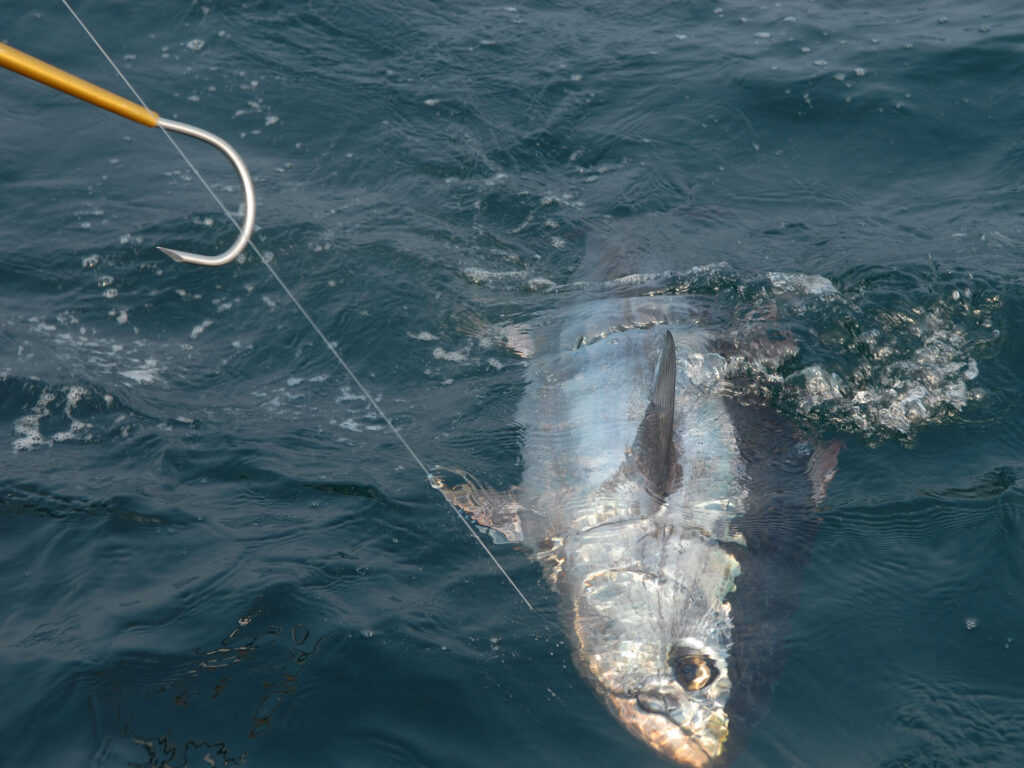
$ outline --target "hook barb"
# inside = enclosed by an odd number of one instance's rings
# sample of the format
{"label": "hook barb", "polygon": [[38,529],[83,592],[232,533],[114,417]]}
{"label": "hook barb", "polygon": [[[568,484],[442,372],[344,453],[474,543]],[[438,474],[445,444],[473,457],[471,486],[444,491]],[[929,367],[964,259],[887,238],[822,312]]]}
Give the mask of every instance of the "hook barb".
{"label": "hook barb", "polygon": [[194,126],[160,117],[156,125],[164,130],[184,134],[203,141],[215,147],[228,157],[239,176],[243,187],[245,213],[243,222],[239,229],[239,235],[231,246],[219,255],[208,256],[157,246],[159,250],[175,261],[206,266],[221,266],[229,263],[244,251],[248,244],[254,228],[255,216],[255,198],[252,180],[247,168],[241,157],[231,145],[216,135]]}

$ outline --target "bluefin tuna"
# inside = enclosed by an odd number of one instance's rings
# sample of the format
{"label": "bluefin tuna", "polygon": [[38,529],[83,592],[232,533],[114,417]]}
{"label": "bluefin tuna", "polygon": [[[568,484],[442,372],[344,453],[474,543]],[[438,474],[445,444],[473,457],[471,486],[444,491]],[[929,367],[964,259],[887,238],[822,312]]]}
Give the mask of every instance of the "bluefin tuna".
{"label": "bluefin tuna", "polygon": [[604,296],[576,301],[510,332],[509,342],[528,360],[526,386],[516,416],[522,431],[523,474],[519,486],[507,494],[489,490],[464,473],[460,482],[438,473],[435,485],[476,521],[527,547],[542,565],[547,581],[560,595],[578,669],[625,727],[660,753],[681,764],[701,768],[724,762],[763,713],[779,669],[787,621],[796,604],[801,568],[813,536],[818,501],[834,471],[837,447],[817,445],[730,378],[729,341],[719,334],[712,300],[680,295]]}

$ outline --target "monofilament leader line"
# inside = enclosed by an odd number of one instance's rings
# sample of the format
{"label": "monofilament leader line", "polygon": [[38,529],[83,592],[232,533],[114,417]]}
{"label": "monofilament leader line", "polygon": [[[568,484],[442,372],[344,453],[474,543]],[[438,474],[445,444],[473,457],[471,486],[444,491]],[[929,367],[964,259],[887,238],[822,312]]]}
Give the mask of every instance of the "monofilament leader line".
{"label": "monofilament leader line", "polygon": [[[249,245],[280,287],[305,319],[368,403],[387,426],[425,476],[431,487],[435,487],[431,481],[432,475],[426,465],[405,439],[379,404],[372,397],[359,378],[339,353],[336,345],[331,342],[251,238]],[[531,611],[534,607],[467,519],[446,497],[446,503],[455,516],[462,522],[499,571]],[[140,104],[148,108],[144,100],[67,0],[61,1],[117,73]],[[164,135],[177,151],[192,172],[199,180],[224,213],[241,233],[242,227],[220,199],[175,140],[164,130]]]}

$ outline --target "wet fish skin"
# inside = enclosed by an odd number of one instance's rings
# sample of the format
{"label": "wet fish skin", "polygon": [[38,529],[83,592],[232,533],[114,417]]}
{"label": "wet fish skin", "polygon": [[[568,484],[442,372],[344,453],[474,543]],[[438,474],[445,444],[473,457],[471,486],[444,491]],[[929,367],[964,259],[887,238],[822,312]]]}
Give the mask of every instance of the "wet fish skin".
{"label": "wet fish skin", "polygon": [[[709,339],[696,322],[703,309],[681,296],[590,301],[565,312],[555,334],[536,334],[527,388],[518,413],[524,428],[524,474],[519,496],[525,544],[535,547],[553,585],[563,596],[574,642],[576,663],[626,728],[659,751],[682,764],[703,767],[722,755],[729,735],[727,703],[732,684],[728,660],[732,628],[728,596],[740,571],[737,560],[722,544],[736,540],[730,524],[743,507],[742,469],[729,417],[718,391],[725,360],[710,351]],[[658,370],[668,341],[672,352],[672,423],[667,444],[660,434],[645,442],[645,426],[656,396]],[[689,692],[680,682],[672,660],[694,655],[715,670],[707,686]]]}
{"label": "wet fish skin", "polygon": [[[507,525],[543,565],[550,584],[561,595],[577,666],[618,719],[635,735],[675,762],[696,768],[720,764],[758,714],[736,714],[737,701],[752,711],[761,706],[773,681],[766,668],[779,662],[780,620],[794,606],[791,554],[802,549],[770,543],[775,529],[804,543],[813,492],[804,470],[814,454],[808,444],[784,429],[777,429],[768,448],[744,440],[736,425],[746,419],[756,429],[764,414],[730,401],[725,380],[726,362],[715,350],[707,302],[680,295],[588,300],[543,317],[531,328],[519,330],[529,338],[528,382],[516,415],[523,430],[523,477],[516,495],[497,506],[493,497],[474,507],[462,493],[462,506],[479,521],[516,517],[516,526]],[[769,477],[784,463],[795,476],[767,482],[777,497],[767,503],[750,497],[750,474]],[[773,517],[777,502],[790,516],[780,526]],[[752,553],[742,529],[751,522],[756,552]],[[778,589],[775,559],[786,562]],[[745,617],[759,624],[753,631],[736,622]],[[768,568],[759,567],[756,555],[767,553]],[[737,657],[737,650],[758,656],[753,662]]]}

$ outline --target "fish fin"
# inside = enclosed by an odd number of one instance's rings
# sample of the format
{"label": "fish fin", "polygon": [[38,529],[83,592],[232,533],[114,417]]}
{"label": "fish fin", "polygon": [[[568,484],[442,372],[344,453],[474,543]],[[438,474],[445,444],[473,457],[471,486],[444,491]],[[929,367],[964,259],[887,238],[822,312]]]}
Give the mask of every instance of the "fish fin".
{"label": "fish fin", "polygon": [[676,355],[674,338],[670,331],[666,330],[663,345],[655,375],[651,393],[651,405],[666,413],[670,430],[675,403],[676,375]]}
{"label": "fish fin", "polygon": [[443,467],[434,467],[429,476],[432,487],[441,492],[449,503],[466,514],[476,523],[498,533],[510,543],[518,543],[522,541],[522,530],[520,516],[521,507],[511,492],[502,492],[483,486],[469,473],[459,470]]}
{"label": "fish fin", "polygon": [[680,474],[673,439],[676,381],[676,355],[674,338],[670,331],[666,331],[662,348],[655,372],[648,406],[637,433],[631,452],[633,465],[646,482],[649,493],[658,498],[665,498]]}
{"label": "fish fin", "polygon": [[807,471],[812,487],[812,496],[816,503],[820,504],[825,498],[827,487],[835,475],[837,468],[838,455],[843,443],[838,440],[832,440],[826,443],[816,444],[814,451],[808,464]]}

